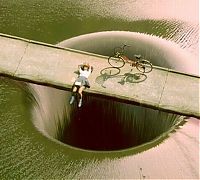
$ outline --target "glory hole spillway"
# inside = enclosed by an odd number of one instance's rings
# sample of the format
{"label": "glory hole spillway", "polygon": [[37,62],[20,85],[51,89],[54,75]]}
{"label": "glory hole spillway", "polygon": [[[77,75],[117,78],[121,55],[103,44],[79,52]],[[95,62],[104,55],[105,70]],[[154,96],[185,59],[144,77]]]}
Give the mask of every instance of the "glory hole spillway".
{"label": "glory hole spillway", "polygon": [[[100,179],[115,178],[119,179],[128,178],[134,179],[155,178],[159,179],[168,178],[199,178],[198,167],[198,143],[198,119],[186,119],[180,116],[111,100],[85,95],[83,108],[79,110],[74,106],[68,104],[71,93],[55,89],[32,84],[22,83],[5,78],[1,78],[0,93],[1,131],[1,142],[0,175],[1,179]],[[120,21],[122,14],[128,15],[123,8],[126,3],[112,4],[114,8],[102,14],[100,9],[104,7],[102,3],[95,2],[99,7],[88,1],[84,2],[93,9],[90,15],[81,2],[67,1],[67,7],[64,1],[44,2],[40,1],[27,3],[20,1],[15,3],[2,1],[4,6],[1,12],[12,7],[14,11],[20,7],[16,21],[22,24],[8,23],[5,18],[1,27],[3,32],[48,42],[55,43],[67,39],[58,45],[100,54],[109,55],[113,50],[110,45],[117,45],[123,43],[130,44],[136,53],[141,53],[155,65],[171,68],[186,72],[196,73],[196,67],[195,53],[188,53],[185,49],[195,52],[196,29],[187,25],[172,21],[162,21],[134,20]],[[101,18],[105,19],[103,24],[111,30],[124,30],[142,32],[138,33],[121,31],[112,31],[88,34],[86,33],[109,29],[98,23],[98,19],[102,20]],[[31,9],[23,16],[23,9],[28,9],[29,5],[37,7],[37,11]],[[136,12],[140,12],[140,18],[145,19],[139,10],[140,3],[135,1]],[[12,20],[12,16],[8,10],[4,15]],[[73,14],[66,14],[67,8],[72,9]],[[147,16],[156,18],[147,10]],[[120,11],[114,11],[118,6],[120,5]],[[58,7],[64,11],[54,11]],[[33,16],[38,18],[30,18],[30,21],[24,20]],[[168,41],[158,37],[163,35]],[[126,52],[131,57],[133,52]],[[116,17],[109,20],[110,15]],[[95,14],[102,15],[95,18]],[[189,32],[183,36],[184,31]],[[147,3],[145,7],[149,10]],[[69,35],[70,28],[73,29]],[[181,49],[177,44],[182,45]],[[160,8],[164,6],[160,3]],[[108,20],[104,16],[109,16]],[[177,43],[172,43],[170,39]],[[191,40],[191,44],[186,44]],[[86,34],[81,36],[78,34]],[[77,36],[70,39],[67,38]]]}
{"label": "glory hole spillway", "polygon": [[[39,109],[43,111],[39,114],[42,114],[47,100],[55,105],[55,101],[59,102],[56,109],[53,105],[54,110],[49,106],[50,112],[44,112],[48,119],[44,121],[45,117],[40,118],[36,117],[35,125],[42,131],[52,137],[55,138],[64,143],[77,147],[90,150],[100,150],[104,151],[115,150],[120,150],[137,146],[150,141],[166,133],[170,129],[182,121],[183,118],[173,114],[165,113],[160,111],[113,101],[113,100],[97,98],[90,96],[84,96],[84,105],[82,109],[77,109],[76,105],[72,106],[68,104],[71,93],[66,93],[61,97],[55,91],[53,95],[49,89],[43,88],[46,93],[39,95],[41,96],[38,101],[40,105]],[[158,45],[153,45],[158,39],[143,34],[123,32],[105,32],[90,34],[78,37],[63,42],[59,45],[66,46],[75,47],[83,50],[86,46],[81,44],[89,44],[90,41],[96,41],[89,47],[88,45],[86,51],[93,52],[97,49],[103,53],[106,49],[108,54],[112,54],[112,48],[109,53],[107,47],[126,42],[132,46],[131,51],[134,49],[136,53],[144,53],[140,51],[140,45],[145,47],[145,55],[147,59],[151,58],[151,51],[157,51]],[[161,63],[166,62],[165,57],[156,55],[160,62]],[[42,102],[44,94],[50,94],[50,96]],[[170,60],[174,60],[175,54],[172,50]],[[151,48],[148,48],[147,43],[151,37],[151,45],[150,43]],[[164,45],[166,50],[168,48],[174,49],[174,47]],[[57,98],[52,99],[50,97],[52,96]],[[133,52],[129,52],[129,54],[135,54]],[[164,39],[160,45],[165,42]],[[38,122],[39,118],[42,122]],[[153,60],[156,64],[156,59]],[[67,94],[67,97],[62,97]]]}

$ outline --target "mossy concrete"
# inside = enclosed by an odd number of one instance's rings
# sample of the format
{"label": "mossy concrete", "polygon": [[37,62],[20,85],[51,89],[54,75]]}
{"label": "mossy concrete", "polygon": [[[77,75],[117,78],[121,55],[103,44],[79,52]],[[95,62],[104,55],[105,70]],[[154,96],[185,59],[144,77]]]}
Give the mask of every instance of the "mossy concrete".
{"label": "mossy concrete", "polygon": [[[0,34],[0,46],[1,50],[0,57],[0,75],[16,79],[57,88],[62,89],[70,90],[73,83],[77,75],[76,72],[78,65],[84,62],[90,63],[95,68],[89,79],[91,85],[91,89],[86,89],[85,92],[93,95],[125,102],[162,110],[188,116],[200,118],[199,105],[199,82],[200,78],[197,76],[174,71],[169,69],[154,67],[152,72],[148,73],[147,77],[144,81],[140,82],[125,83],[124,85],[119,84],[119,77],[103,79],[105,86],[103,86],[96,81],[101,76],[101,71],[109,66],[107,59],[108,57],[56,46],[24,39],[3,34]],[[131,66],[125,65],[121,70],[120,75],[130,72]],[[135,74],[139,72],[134,68],[131,72],[131,74]]]}

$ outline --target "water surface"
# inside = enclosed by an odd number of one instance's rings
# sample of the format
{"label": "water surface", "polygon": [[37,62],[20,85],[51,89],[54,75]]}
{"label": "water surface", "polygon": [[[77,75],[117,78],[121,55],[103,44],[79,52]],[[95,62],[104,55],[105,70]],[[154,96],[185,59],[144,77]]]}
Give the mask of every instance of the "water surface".
{"label": "water surface", "polygon": [[[2,146],[1,150],[0,167],[1,175],[2,179],[27,178],[53,178],[57,179],[66,178],[168,178],[178,179],[187,178],[198,178],[199,174],[198,170],[199,164],[198,160],[199,144],[198,136],[199,128],[199,121],[192,119],[163,142],[161,144],[157,141],[147,148],[141,147],[136,150],[129,149],[121,152],[106,152],[108,153],[86,151],[78,149],[62,144],[55,140],[46,138],[32,125],[32,121],[40,122],[39,126],[42,132],[51,137],[55,135],[57,131],[50,122],[61,119],[66,115],[67,106],[63,103],[69,99],[65,92],[38,86],[31,90],[29,86],[12,81],[1,79],[0,82],[1,129],[0,133]],[[88,33],[114,30],[118,30],[143,33],[144,38],[146,34],[159,37],[157,43],[159,48],[159,38],[162,43],[161,38],[174,42],[181,48],[176,54],[187,54],[184,64],[177,58],[175,63],[164,62],[163,65],[170,65],[178,70],[185,69],[192,73],[196,73],[197,69],[187,68],[189,63],[195,66],[198,64],[198,32],[199,28],[198,15],[198,1],[194,0],[190,1],[186,0],[158,0],[148,1],[144,0],[108,1],[91,1],[87,0],[83,1],[63,0],[49,1],[35,0],[29,1],[21,0],[17,1],[9,0],[0,0],[0,32],[49,43],[56,44],[70,38]],[[148,55],[155,56],[159,52],[158,50]],[[163,45],[161,49],[166,48]],[[183,64],[178,67],[177,64]],[[134,154],[140,152],[140,154]]]}

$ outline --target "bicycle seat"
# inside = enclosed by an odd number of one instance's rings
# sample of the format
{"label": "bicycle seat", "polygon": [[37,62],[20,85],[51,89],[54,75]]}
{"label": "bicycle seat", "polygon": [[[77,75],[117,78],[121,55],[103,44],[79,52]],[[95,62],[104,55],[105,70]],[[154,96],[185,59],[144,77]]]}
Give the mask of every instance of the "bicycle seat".
{"label": "bicycle seat", "polygon": [[126,44],[122,45],[125,47],[126,46],[127,47],[131,47],[131,45]]}
{"label": "bicycle seat", "polygon": [[137,59],[140,59],[141,57],[141,55],[136,55],[135,53],[134,57]]}

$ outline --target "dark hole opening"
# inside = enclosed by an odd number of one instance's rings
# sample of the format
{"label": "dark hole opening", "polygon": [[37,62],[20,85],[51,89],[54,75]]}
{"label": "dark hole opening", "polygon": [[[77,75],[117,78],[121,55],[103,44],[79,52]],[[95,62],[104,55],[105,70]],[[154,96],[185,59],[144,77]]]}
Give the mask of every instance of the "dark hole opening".
{"label": "dark hole opening", "polygon": [[71,106],[70,116],[70,120],[65,125],[63,131],[60,135],[58,139],[62,142],[79,148],[91,150],[109,151],[110,150],[119,150],[128,148],[140,145],[151,140],[160,135],[174,125],[178,119],[177,115],[161,112],[147,108],[137,106],[114,101],[106,99],[102,99],[94,97],[85,96],[84,100],[84,104],[82,108],[78,108],[76,103]]}

